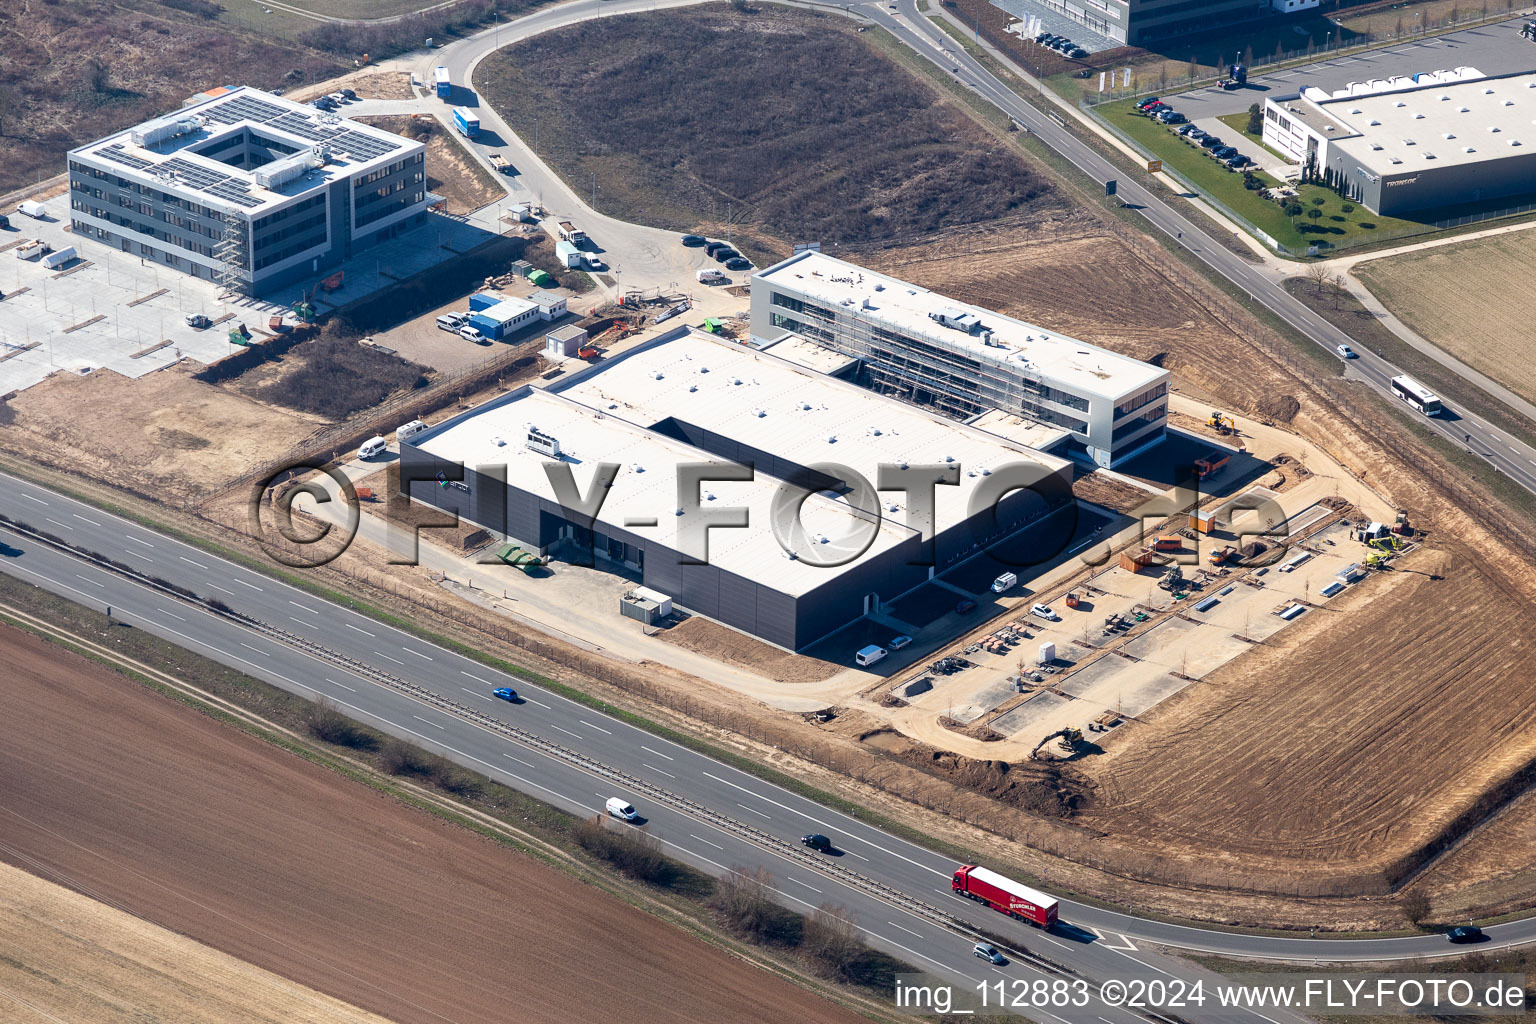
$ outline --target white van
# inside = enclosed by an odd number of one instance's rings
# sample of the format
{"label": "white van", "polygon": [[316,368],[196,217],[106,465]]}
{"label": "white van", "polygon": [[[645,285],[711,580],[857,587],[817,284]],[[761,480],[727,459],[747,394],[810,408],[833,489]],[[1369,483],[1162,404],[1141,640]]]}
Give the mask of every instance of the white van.
{"label": "white van", "polygon": [[386,439],[380,435],[376,435],[363,443],[359,449],[359,458],[368,459],[376,457],[384,453],[387,448]]}
{"label": "white van", "polygon": [[712,284],[729,283],[729,278],[719,270],[715,269],[702,269],[697,272],[696,276],[699,283],[706,284]]}
{"label": "white van", "polygon": [[451,313],[436,317],[436,325],[438,329],[453,333],[457,333],[460,327],[467,322],[468,316],[461,313]]}
{"label": "white van", "polygon": [[47,209],[43,204],[33,201],[24,201],[18,205],[17,210],[21,213],[29,217],[36,219],[43,219],[47,217]]}
{"label": "white van", "polygon": [[396,433],[397,442],[404,442],[417,435],[429,429],[426,423],[418,419],[409,422],[398,427]]}
{"label": "white van", "polygon": [[1034,604],[1031,608],[1031,614],[1050,621],[1059,621],[1059,617],[1049,606],[1041,604]]}
{"label": "white van", "polygon": [[44,268],[50,270],[57,270],[79,257],[74,247],[66,247],[42,257],[41,264]]}
{"label": "white van", "polygon": [[608,814],[625,821],[634,821],[638,816],[636,809],[628,802],[622,798],[612,797],[606,801],[606,810]]}
{"label": "white van", "polygon": [[485,340],[483,333],[475,327],[466,325],[459,328],[457,332],[462,338],[475,342],[480,342]]}
{"label": "white van", "polygon": [[863,666],[869,666],[881,660],[887,656],[887,650],[877,645],[870,645],[857,652],[855,658],[856,664]]}
{"label": "white van", "polygon": [[991,588],[994,593],[1002,593],[1017,585],[1018,581],[1018,577],[1015,573],[1009,572],[1001,575],[994,580]]}

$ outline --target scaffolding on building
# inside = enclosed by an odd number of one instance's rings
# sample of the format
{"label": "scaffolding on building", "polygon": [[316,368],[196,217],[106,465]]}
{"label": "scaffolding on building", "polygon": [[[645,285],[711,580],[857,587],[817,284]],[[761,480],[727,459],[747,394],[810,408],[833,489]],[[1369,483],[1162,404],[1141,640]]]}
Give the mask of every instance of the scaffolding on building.
{"label": "scaffolding on building", "polygon": [[223,235],[215,246],[214,254],[219,263],[217,279],[226,294],[241,295],[247,294],[250,280],[249,265],[248,229],[244,218],[233,210],[225,214]]}

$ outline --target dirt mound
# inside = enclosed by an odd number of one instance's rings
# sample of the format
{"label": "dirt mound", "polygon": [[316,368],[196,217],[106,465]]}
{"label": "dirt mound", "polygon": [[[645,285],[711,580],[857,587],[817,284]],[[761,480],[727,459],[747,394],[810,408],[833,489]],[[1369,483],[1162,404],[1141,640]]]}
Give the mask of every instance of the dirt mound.
{"label": "dirt mound", "polygon": [[1290,423],[1300,411],[1300,403],[1294,396],[1287,394],[1281,395],[1266,395],[1259,398],[1255,405],[1256,411],[1263,417],[1276,423]]}
{"label": "dirt mound", "polygon": [[1017,808],[1052,818],[1070,818],[1091,805],[1091,789],[1075,774],[1059,766],[1029,763],[1018,764],[996,759],[975,759],[913,741],[887,728],[880,728],[860,734],[859,740],[924,771]]}

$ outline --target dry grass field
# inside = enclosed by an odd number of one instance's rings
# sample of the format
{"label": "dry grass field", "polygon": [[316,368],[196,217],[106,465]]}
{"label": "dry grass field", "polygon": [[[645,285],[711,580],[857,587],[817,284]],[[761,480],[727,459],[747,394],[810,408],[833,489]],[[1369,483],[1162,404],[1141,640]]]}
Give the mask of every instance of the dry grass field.
{"label": "dry grass field", "polygon": [[179,1024],[388,1024],[387,1019],[359,1009],[12,866],[0,862],[0,991],[0,1016],[9,1021],[66,1020],[74,1024],[137,1024],[144,1021],[175,1021]]}
{"label": "dry grass field", "polygon": [[524,139],[539,138],[538,154],[585,196],[596,174],[598,210],[613,216],[682,231],[732,220],[737,235],[761,231],[783,243],[814,238],[829,244],[902,237],[946,227],[1065,208],[1046,177],[922,80],[885,57],[841,18],[791,8],[714,6],[606,18],[548,33],[495,54],[479,65],[474,85]]}
{"label": "dry grass field", "polygon": [[1536,362],[1532,349],[1531,310],[1536,304],[1536,230],[1521,230],[1356,265],[1354,272],[1389,309],[1425,338],[1530,400],[1536,401]]}
{"label": "dry grass field", "polygon": [[1401,878],[1415,851],[1433,845],[1454,821],[1536,759],[1536,710],[1524,692],[1536,643],[1536,627],[1517,595],[1506,594],[1469,549],[1452,547],[1408,557],[1396,572],[1371,582],[1371,592],[1352,592],[1148,714],[1140,739],[1083,764],[1098,791],[1083,823],[1129,841],[1145,843],[1206,872],[1208,883],[1244,882],[1249,873],[1293,866],[1298,880],[1309,874],[1327,895],[1325,879]]}
{"label": "dry grass field", "polygon": [[[215,720],[81,658],[9,628],[0,631],[0,654],[6,665],[6,714],[0,717],[0,860],[47,875],[156,925],[401,1024],[551,1024],[602,1019],[619,1008],[631,1024],[778,1024],[786,1020],[854,1024],[861,1017],[531,856],[515,852]],[[178,985],[182,973],[174,966],[152,981]],[[0,1000],[0,1020],[15,1020]]]}

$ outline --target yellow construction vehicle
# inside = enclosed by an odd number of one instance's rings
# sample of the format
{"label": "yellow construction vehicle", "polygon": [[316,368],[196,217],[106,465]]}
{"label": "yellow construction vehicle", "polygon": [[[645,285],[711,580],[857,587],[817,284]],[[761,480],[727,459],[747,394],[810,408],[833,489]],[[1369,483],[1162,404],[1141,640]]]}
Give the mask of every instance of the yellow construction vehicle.
{"label": "yellow construction vehicle", "polygon": [[1030,758],[1035,759],[1039,753],[1052,739],[1059,739],[1062,754],[1069,757],[1075,754],[1077,745],[1082,742],[1082,733],[1080,729],[1069,726],[1052,733],[1043,738],[1030,753]]}
{"label": "yellow construction vehicle", "polygon": [[1212,410],[1209,416],[1206,425],[1215,429],[1221,434],[1225,435],[1235,433],[1237,428],[1234,418],[1225,416],[1222,412]]}

